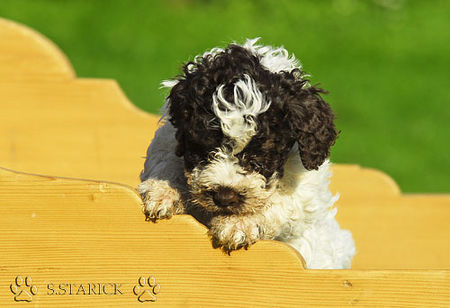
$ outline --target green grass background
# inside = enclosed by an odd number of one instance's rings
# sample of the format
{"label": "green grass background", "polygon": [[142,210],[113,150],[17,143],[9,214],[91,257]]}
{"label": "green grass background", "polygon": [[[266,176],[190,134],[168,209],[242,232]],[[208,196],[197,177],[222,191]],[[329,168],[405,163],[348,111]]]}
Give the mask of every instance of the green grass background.
{"label": "green grass background", "polygon": [[262,37],[262,44],[283,45],[300,59],[305,70],[312,75],[312,83],[319,83],[331,93],[326,98],[337,114],[337,126],[342,132],[332,152],[332,161],[340,163],[354,163],[379,169],[391,175],[405,192],[450,192],[450,91],[450,1],[354,0],[290,1],[286,0],[182,1],[153,1],[23,0],[1,0],[0,5],[0,16],[28,25],[50,38],[66,53],[80,77],[114,78],[118,81],[130,99],[138,106],[151,112],[158,111],[167,92],[158,89],[160,81],[175,76],[179,71],[181,63],[214,46],[223,46],[232,41],[242,42],[245,38]]}

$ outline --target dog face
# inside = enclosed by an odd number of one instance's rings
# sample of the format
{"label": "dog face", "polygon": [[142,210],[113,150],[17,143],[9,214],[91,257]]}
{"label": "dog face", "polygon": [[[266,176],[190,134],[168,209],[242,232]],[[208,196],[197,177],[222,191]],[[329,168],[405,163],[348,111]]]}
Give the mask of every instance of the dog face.
{"label": "dog face", "polygon": [[276,189],[278,181],[283,177],[284,166],[293,147],[297,144],[302,164],[306,170],[317,169],[329,155],[329,149],[335,141],[337,134],[333,121],[334,116],[329,106],[319,95],[325,91],[309,85],[296,59],[289,56],[286,50],[282,48],[276,49],[255,45],[256,40],[249,40],[242,46],[231,44],[225,49],[214,49],[198,57],[184,65],[183,74],[176,79],[165,83],[171,90],[167,102],[169,121],[175,126],[177,145],[176,154],[183,157],[186,177],[194,202],[209,211],[225,215],[254,213],[268,206],[269,198]]}

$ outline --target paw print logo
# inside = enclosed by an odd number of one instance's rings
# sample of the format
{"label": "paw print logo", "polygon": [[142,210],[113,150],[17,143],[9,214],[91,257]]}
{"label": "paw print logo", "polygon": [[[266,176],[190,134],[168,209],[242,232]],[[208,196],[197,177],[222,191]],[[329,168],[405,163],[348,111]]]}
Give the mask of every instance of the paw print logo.
{"label": "paw print logo", "polygon": [[21,276],[17,276],[15,279],[14,283],[10,285],[10,288],[11,292],[15,295],[13,299],[17,302],[21,302],[23,301],[27,302],[31,302],[34,294],[35,296],[37,293],[37,288],[33,283],[31,277],[27,276],[25,279]]}
{"label": "paw print logo", "polygon": [[136,295],[139,302],[149,302],[147,301],[155,302],[157,298],[156,299],[156,295],[160,292],[160,284],[156,282],[156,278],[152,276],[147,277],[142,276],[138,278],[138,284],[134,286],[133,291],[134,294]]}

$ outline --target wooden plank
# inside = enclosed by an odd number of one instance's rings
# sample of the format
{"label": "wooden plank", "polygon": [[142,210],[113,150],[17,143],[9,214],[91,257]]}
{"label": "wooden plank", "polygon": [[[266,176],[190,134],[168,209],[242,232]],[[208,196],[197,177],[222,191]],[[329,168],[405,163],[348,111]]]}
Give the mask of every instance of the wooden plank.
{"label": "wooden plank", "polygon": [[351,230],[356,243],[357,251],[352,267],[356,269],[406,269],[410,268],[419,269],[450,269],[450,213],[450,195],[407,195],[390,198],[347,199],[337,203],[338,211],[337,218],[343,228],[347,228]]}
{"label": "wooden plank", "polygon": [[75,75],[73,68],[65,56],[56,45],[42,35],[35,31],[12,21],[0,18],[0,82],[5,81],[36,81],[51,80],[56,81],[73,79]]}
{"label": "wooden plank", "polygon": [[330,188],[332,192],[340,194],[341,200],[353,200],[351,199],[365,200],[373,198],[380,198],[400,196],[401,191],[397,183],[388,175],[378,170],[370,168],[363,168],[357,165],[345,164],[333,164],[331,169],[332,171],[332,175],[330,183]]}
{"label": "wooden plank", "polygon": [[0,90],[2,113],[0,124],[0,166],[21,170],[33,173],[52,174],[61,176],[122,182],[135,186],[139,181],[139,174],[143,167],[147,147],[156,128],[158,117],[140,111],[126,99],[115,81],[101,80],[76,80],[71,82],[45,83],[14,83],[0,82]]}
{"label": "wooden plank", "polygon": [[[267,241],[259,242],[246,251],[234,252],[229,256],[212,247],[205,234],[206,229],[187,215],[154,224],[144,221],[139,198],[131,189],[118,184],[27,175],[0,169],[0,176],[0,262],[0,306],[25,306],[31,303],[14,301],[14,295],[8,288],[15,285],[16,276],[31,277],[27,285],[34,285],[33,293],[20,278],[18,284],[30,293],[32,305],[48,307],[127,306],[142,305],[133,291],[140,277],[154,276],[160,287],[154,306],[257,306],[264,307],[323,306],[327,307],[348,305],[404,307],[441,307],[450,305],[450,272],[446,270],[391,270],[369,271],[365,270],[325,271],[303,270],[301,260],[295,251],[281,243]],[[109,295],[92,293],[99,282]],[[144,285],[137,293],[153,289]],[[92,290],[89,296],[89,283]]]}

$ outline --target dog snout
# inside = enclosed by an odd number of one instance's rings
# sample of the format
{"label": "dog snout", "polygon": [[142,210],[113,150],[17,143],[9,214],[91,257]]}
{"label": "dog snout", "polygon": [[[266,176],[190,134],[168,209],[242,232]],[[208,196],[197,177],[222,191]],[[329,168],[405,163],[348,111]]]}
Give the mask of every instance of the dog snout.
{"label": "dog snout", "polygon": [[233,189],[229,187],[219,187],[213,194],[213,200],[216,205],[220,207],[233,206],[239,205],[241,202],[242,197]]}

